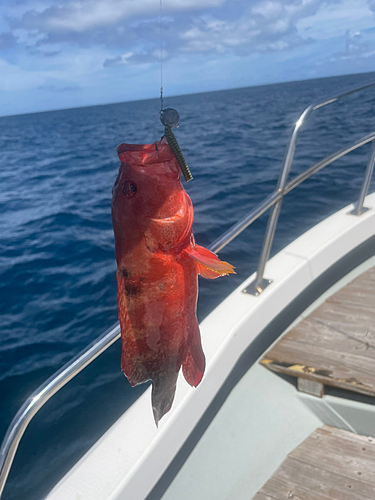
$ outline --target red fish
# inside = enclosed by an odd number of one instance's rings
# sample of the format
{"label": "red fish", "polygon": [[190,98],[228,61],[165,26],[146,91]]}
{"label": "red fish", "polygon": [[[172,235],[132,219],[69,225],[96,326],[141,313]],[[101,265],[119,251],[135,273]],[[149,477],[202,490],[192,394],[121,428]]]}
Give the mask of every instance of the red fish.
{"label": "red fish", "polygon": [[164,414],[170,410],[174,397],[177,377],[181,366],[186,382],[195,387],[200,383],[205,369],[205,362],[196,315],[198,275],[211,279],[235,272],[230,264],[219,260],[216,255],[195,243],[192,228],[194,214],[192,203],[181,183],[179,166],[169,145],[163,140],[150,145],[137,145],[121,144],[117,149],[121,163],[113,191],[112,210],[117,266],[118,298],[122,343],[122,369],[132,386],[152,380],[152,405],[156,425]]}

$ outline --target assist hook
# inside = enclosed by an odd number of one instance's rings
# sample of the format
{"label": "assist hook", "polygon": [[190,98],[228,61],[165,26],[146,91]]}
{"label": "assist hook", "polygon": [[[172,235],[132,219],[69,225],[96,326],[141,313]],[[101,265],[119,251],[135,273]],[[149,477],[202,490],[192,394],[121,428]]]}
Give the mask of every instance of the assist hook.
{"label": "assist hook", "polygon": [[178,113],[174,108],[170,108],[160,110],[160,119],[165,128],[165,137],[169,146],[172,150],[174,154],[183,175],[186,182],[188,182],[193,179],[192,175],[185,160],[181,150],[175,137],[172,131],[172,127],[177,128],[179,127],[179,120],[180,118]]}

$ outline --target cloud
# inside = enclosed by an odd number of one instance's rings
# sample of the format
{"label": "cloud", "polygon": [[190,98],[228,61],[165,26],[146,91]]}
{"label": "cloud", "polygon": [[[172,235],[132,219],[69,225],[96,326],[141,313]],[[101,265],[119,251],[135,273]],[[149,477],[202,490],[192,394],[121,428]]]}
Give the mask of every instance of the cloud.
{"label": "cloud", "polygon": [[44,51],[43,54],[45,57],[54,57],[61,54],[62,50],[60,49],[61,50],[48,51]]}
{"label": "cloud", "polygon": [[372,31],[359,31],[352,34],[350,30],[346,30],[344,38],[343,50],[334,54],[331,59],[332,61],[341,60],[345,60],[362,59],[371,57],[375,55],[374,32]]}
{"label": "cloud", "polygon": [[73,48],[69,49],[65,48],[61,53],[52,57],[44,57],[44,53],[34,54],[31,49],[16,63],[12,63],[0,58],[0,71],[1,75],[0,84],[0,90],[9,91],[23,91],[29,89],[38,89],[38,87],[54,85],[56,91],[67,88],[71,89],[90,86],[94,76],[98,80],[98,74],[102,69],[102,63],[105,53],[98,48],[94,51],[90,50],[82,49],[78,51]]}
{"label": "cloud", "polygon": [[283,10],[283,5],[279,2],[267,0],[260,3],[252,8],[252,12],[261,16],[267,19],[272,19],[278,17],[282,14]]}
{"label": "cloud", "polygon": [[128,63],[129,59],[131,59],[134,54],[133,52],[128,52],[124,54],[124,55],[106,59],[103,64],[103,67],[112,67],[121,66]]}
{"label": "cloud", "polygon": [[17,37],[11,32],[9,31],[4,33],[0,33],[0,50],[4,50],[9,49],[17,45]]}
{"label": "cloud", "polygon": [[[337,16],[344,5],[347,9],[348,0],[257,0],[250,2],[235,0],[164,0],[163,38],[165,50],[164,61],[190,54],[200,54],[206,57],[230,55],[243,56],[289,51],[314,42],[315,33],[308,24],[323,12],[329,11],[329,16]],[[40,0],[39,8],[24,10],[18,18],[13,17],[10,22],[14,32],[19,38],[19,42],[40,51],[44,58],[52,58],[60,53],[61,47],[76,48],[78,55],[81,48],[93,51],[98,47],[106,49],[106,54],[100,62],[103,69],[159,62],[160,38],[159,2],[151,0],[52,0],[48,7]],[[350,0],[366,2],[372,8],[375,0]]]}
{"label": "cloud", "polygon": [[[35,10],[31,10],[23,14],[21,22],[23,27],[27,29],[36,29],[44,31],[68,31],[83,32],[97,27],[115,24],[122,20],[133,18],[139,16],[143,17],[158,16],[159,12],[159,3],[154,0],[84,0],[68,2],[64,5],[53,5],[39,12]],[[170,13],[185,11],[198,10],[220,6],[226,0],[164,0],[164,10]]]}
{"label": "cloud", "polygon": [[0,59],[0,70],[2,77],[0,80],[0,90],[5,91],[12,91],[23,90],[33,88],[44,83],[45,79],[45,75],[41,73],[31,73],[22,69],[16,65],[9,63],[3,59]]}
{"label": "cloud", "polygon": [[[307,17],[301,17],[295,22],[301,36],[308,34],[316,40],[328,40],[337,37],[342,37],[347,29],[354,32],[373,27],[374,23],[374,19],[369,8],[368,0],[341,0],[341,2],[337,1],[328,2],[311,16]],[[328,52],[331,47],[329,45]]]}
{"label": "cloud", "polygon": [[103,63],[103,67],[114,67],[118,66],[123,65],[123,61],[121,56],[115,56],[117,57],[109,58],[105,59],[105,60]]}
{"label": "cloud", "polygon": [[[254,52],[281,50],[305,43],[305,39],[299,34],[295,24],[298,19],[313,15],[325,2],[321,0],[263,0],[249,5],[239,1],[229,0],[164,0],[164,21],[163,26],[165,45],[168,49],[170,57],[183,52],[222,52],[227,49],[246,54]],[[12,28],[38,35],[37,45],[60,43],[71,43],[83,47],[101,45],[111,49],[126,49],[155,60],[152,56],[160,41],[159,3],[154,0],[75,0],[64,4],[60,2],[38,11],[30,10],[24,13],[21,18],[11,20]],[[119,53],[110,55],[105,61],[104,67],[121,64]]]}
{"label": "cloud", "polygon": [[179,36],[185,42],[182,47],[182,51],[199,52],[210,52],[223,53],[228,51],[241,56],[257,53],[266,53],[291,49],[311,42],[311,37],[301,37],[296,26],[296,21],[305,15],[309,16],[323,5],[321,1],[313,0],[302,2],[297,5],[293,0],[288,3],[284,2],[267,0],[256,4],[242,14],[240,20],[227,21],[222,19],[202,17],[194,21],[194,25]]}
{"label": "cloud", "polygon": [[38,90],[54,92],[68,92],[80,90],[80,87],[76,86],[71,86],[61,87],[54,85],[42,85],[37,87]]}
{"label": "cloud", "polygon": [[[90,52],[97,55],[98,65],[104,73],[112,68],[146,65],[158,63],[160,59],[160,35],[159,2],[152,0],[54,0],[47,6],[41,1],[34,10],[24,3],[22,13],[9,20],[10,26],[18,37],[19,44],[27,48],[28,54],[48,60],[59,62],[61,54],[74,52],[75,56],[68,74],[74,71],[76,60]],[[287,51],[311,43],[311,36],[300,33],[297,24],[300,20],[313,16],[326,3],[322,0],[256,0],[252,2],[243,2],[239,0],[164,0],[163,31],[163,61],[196,55],[207,57],[245,56]]]}
{"label": "cloud", "polygon": [[[372,39],[363,31],[373,25],[374,0],[163,0],[163,59],[168,80],[183,74],[184,88],[197,90],[203,74],[212,75],[214,66],[218,72],[212,81],[230,85],[244,85],[256,82],[254,73],[258,72],[256,83],[268,82],[274,73],[278,80],[290,78],[290,70],[285,71],[286,61],[295,62],[302,70],[302,77],[314,63],[309,58],[314,56],[322,68],[334,58],[344,61],[370,57]],[[126,89],[126,96],[132,95],[133,88],[139,91],[138,80],[144,78],[146,92],[159,79],[160,37],[159,0],[16,0],[2,0],[0,7],[0,49],[11,49],[1,55],[10,60],[1,75],[0,88],[33,88],[39,96],[41,90],[52,96],[54,92],[64,92],[67,97],[73,89],[84,88],[88,92],[98,92],[118,82],[118,88]],[[224,67],[231,67],[232,61],[238,76],[225,74]],[[345,29],[350,33],[344,40]],[[77,92],[77,103],[82,94]]]}

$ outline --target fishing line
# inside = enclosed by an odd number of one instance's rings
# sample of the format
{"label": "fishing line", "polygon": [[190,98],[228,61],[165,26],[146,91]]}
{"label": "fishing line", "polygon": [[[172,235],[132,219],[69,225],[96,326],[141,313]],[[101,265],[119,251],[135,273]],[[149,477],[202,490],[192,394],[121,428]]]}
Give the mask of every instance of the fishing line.
{"label": "fishing line", "polygon": [[176,138],[172,130],[172,127],[178,128],[179,124],[179,114],[175,109],[171,108],[164,109],[163,94],[163,7],[162,0],[160,0],[160,102],[161,106],[160,111],[160,119],[165,128],[165,137],[169,146],[172,150],[182,173],[186,182],[188,182],[193,179],[193,177],[185,160]]}
{"label": "fishing line", "polygon": [[163,9],[162,0],[160,0],[160,80],[161,84],[160,91],[161,111],[162,111],[164,107],[163,100]]}

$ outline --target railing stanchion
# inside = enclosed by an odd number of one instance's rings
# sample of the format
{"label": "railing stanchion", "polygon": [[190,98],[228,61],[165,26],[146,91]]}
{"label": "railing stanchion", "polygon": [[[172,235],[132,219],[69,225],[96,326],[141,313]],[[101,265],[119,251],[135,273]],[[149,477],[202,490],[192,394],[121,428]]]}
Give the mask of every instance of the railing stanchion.
{"label": "railing stanchion", "polygon": [[360,194],[359,199],[354,209],[348,214],[352,215],[359,216],[369,210],[363,206],[366,195],[367,195],[370,183],[374,168],[375,158],[375,139],[372,143],[370,154],[365,173],[364,179],[361,190]]}
{"label": "railing stanchion", "polygon": [[[269,257],[282,205],[283,197],[274,205],[271,211],[266,230],[262,248],[257,269],[256,277],[253,283],[246,287],[243,292],[257,296],[273,281],[265,278],[264,277],[264,270]],[[306,118],[315,107],[314,105],[310,105],[304,111],[296,123],[288,144],[282,168],[279,177],[277,187],[277,191],[283,195],[290,171],[293,160],[299,131]]]}

